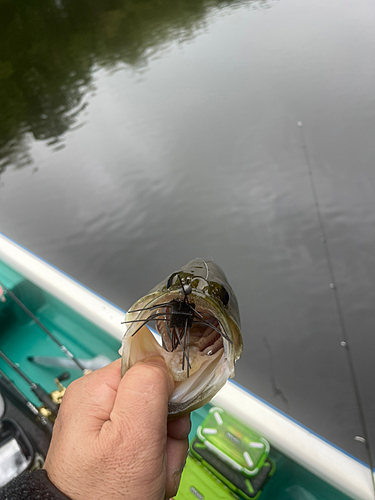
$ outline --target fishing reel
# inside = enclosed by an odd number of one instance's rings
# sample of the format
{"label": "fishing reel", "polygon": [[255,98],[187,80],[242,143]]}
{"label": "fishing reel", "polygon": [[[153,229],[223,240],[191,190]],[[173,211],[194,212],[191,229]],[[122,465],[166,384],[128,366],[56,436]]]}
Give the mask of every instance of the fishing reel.
{"label": "fishing reel", "polygon": [[[57,416],[57,412],[67,388],[62,383],[60,383],[70,378],[70,374],[66,371],[54,379],[55,384],[56,384],[58,389],[53,391],[49,395],[50,399],[53,405],[48,405],[44,404],[38,408],[41,415],[47,418],[52,422],[54,422]],[[57,411],[53,411],[54,409],[53,404],[57,409]]]}

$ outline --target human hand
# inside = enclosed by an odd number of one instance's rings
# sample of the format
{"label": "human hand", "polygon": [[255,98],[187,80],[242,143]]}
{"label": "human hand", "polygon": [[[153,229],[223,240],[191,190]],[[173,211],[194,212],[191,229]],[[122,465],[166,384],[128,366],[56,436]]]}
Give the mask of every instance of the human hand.
{"label": "human hand", "polygon": [[109,365],[71,383],[66,392],[55,424],[50,448],[44,466],[52,483],[72,500],[160,500],[171,497],[176,494],[188,450],[188,436],[190,429],[190,415],[167,423],[168,401],[173,389],[173,382],[162,357],[152,356],[135,365],[121,378],[121,361],[117,360]]}

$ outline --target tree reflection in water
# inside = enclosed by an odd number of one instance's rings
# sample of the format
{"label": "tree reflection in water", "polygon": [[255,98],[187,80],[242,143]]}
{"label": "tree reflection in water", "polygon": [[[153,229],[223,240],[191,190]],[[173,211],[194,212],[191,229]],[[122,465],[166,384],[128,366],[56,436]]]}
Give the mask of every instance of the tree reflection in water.
{"label": "tree reflection in water", "polygon": [[62,147],[61,136],[70,129],[85,106],[83,99],[92,84],[92,75],[95,67],[113,67],[119,63],[140,67],[146,65],[148,57],[172,41],[189,39],[204,25],[208,15],[212,10],[240,4],[239,0],[121,0],[100,0],[96,3],[85,0],[21,0],[9,1],[0,3],[0,174],[9,165],[21,167],[31,162],[28,152],[28,146],[31,140],[42,140],[56,148]]}

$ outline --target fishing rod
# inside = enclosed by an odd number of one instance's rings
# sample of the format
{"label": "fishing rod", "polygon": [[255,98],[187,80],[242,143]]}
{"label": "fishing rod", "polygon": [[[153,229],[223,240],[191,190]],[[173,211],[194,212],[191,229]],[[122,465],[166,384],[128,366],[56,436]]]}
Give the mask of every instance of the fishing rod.
{"label": "fishing rod", "polygon": [[355,369],[353,356],[348,339],[348,333],[344,318],[343,310],[336,282],[332,259],[327,237],[323,216],[321,212],[317,191],[314,179],[304,133],[302,121],[297,123],[300,129],[303,150],[313,198],[321,236],[321,241],[324,246],[324,250],[330,281],[330,287],[333,292],[337,315],[342,337],[340,344],[346,351],[346,357],[352,381],[352,384],[357,405],[358,413],[362,428],[363,436],[355,436],[355,440],[364,443],[367,454],[371,473],[372,485],[375,499],[375,488],[374,467],[375,463],[371,447],[369,428],[367,422],[364,406],[360,390],[358,376]]}
{"label": "fishing rod", "polygon": [[0,286],[6,291],[9,296],[29,317],[50,337],[58,346],[63,353],[74,362],[77,366],[84,374],[89,373],[79,360],[62,344],[48,328],[46,328],[44,324],[28,309],[16,295],[1,282],[0,281]]}
{"label": "fishing rod", "polygon": [[32,391],[36,396],[51,412],[55,416],[57,416],[58,409],[58,405],[53,402],[48,392],[42,387],[34,382],[21,370],[17,364],[13,362],[0,350],[0,356],[4,361],[8,365],[20,376],[21,376],[30,387]]}
{"label": "fishing rod", "polygon": [[41,414],[31,401],[27,399],[21,391],[17,387],[11,379],[0,369],[0,388],[2,387],[7,390],[18,398],[24,406],[28,408],[36,417],[48,432],[52,435],[53,426],[51,422],[48,418]]}

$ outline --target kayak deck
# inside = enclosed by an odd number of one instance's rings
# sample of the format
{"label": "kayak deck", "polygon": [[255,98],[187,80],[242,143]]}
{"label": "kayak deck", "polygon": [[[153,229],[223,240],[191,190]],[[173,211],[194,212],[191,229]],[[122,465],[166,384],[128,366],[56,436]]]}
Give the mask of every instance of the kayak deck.
{"label": "kayak deck", "polygon": [[[4,264],[0,262],[0,281],[16,295],[26,306],[77,358],[89,359],[99,355],[104,355],[111,360],[117,359],[120,342],[95,324],[88,321],[63,303],[34,285]],[[5,292],[6,303],[0,302],[0,320],[1,324],[0,349],[27,374],[30,379],[42,385],[48,392],[56,389],[54,379],[66,369],[59,367],[53,367],[41,366],[27,359],[33,356],[46,356],[67,359],[58,346]],[[0,359],[0,367],[16,384],[20,389],[37,407],[40,403],[24,380]],[[82,375],[82,371],[77,367],[65,370],[70,373],[69,383]]]}

